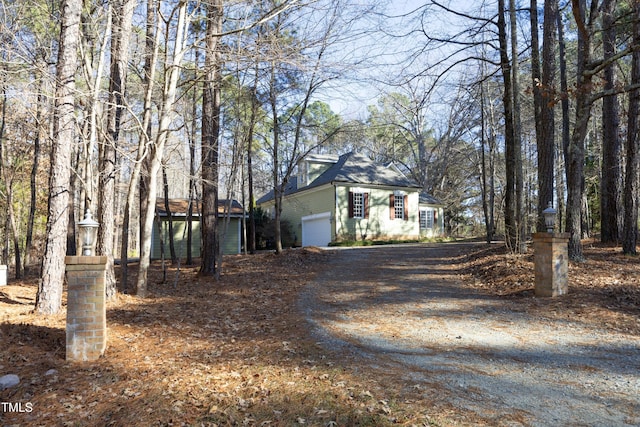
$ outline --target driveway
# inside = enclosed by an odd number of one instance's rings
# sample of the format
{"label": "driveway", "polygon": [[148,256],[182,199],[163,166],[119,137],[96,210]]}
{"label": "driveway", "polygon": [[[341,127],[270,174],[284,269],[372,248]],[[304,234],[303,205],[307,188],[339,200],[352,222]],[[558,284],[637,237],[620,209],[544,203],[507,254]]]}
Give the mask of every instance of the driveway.
{"label": "driveway", "polygon": [[640,426],[640,343],[633,337],[593,328],[568,318],[563,321],[533,318],[510,300],[480,293],[461,285],[465,277],[459,271],[458,261],[470,243],[447,244],[382,246],[339,250],[316,281],[307,287],[301,298],[301,305],[319,340],[329,347],[337,346],[360,357],[370,358],[371,365],[400,364],[403,379],[426,393],[436,385],[445,392],[434,397],[444,399],[462,411],[473,411],[493,425],[520,426]]}

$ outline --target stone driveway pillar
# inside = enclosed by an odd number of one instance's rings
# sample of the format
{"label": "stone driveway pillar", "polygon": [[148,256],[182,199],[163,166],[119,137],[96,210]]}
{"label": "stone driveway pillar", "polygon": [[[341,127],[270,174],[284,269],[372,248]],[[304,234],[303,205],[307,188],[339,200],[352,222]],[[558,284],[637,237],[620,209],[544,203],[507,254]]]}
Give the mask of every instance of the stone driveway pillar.
{"label": "stone driveway pillar", "polygon": [[549,296],[554,297],[568,293],[568,249],[569,233],[556,233],[541,232],[533,234],[535,274],[535,296]]}
{"label": "stone driveway pillar", "polygon": [[70,361],[90,361],[98,359],[105,352],[107,339],[106,313],[105,279],[107,256],[67,256],[65,260],[68,289],[67,302],[66,343],[66,359]]}

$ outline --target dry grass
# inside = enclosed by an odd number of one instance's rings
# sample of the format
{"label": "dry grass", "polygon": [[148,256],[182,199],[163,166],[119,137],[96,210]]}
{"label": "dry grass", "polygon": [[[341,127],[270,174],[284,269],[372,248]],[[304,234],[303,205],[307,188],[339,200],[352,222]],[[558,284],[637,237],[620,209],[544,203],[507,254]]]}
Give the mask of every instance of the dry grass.
{"label": "dry grass", "polygon": [[[0,413],[0,425],[42,426],[285,426],[486,425],[485,420],[451,406],[435,383],[431,389],[418,389],[402,380],[401,368],[375,362],[377,366],[315,343],[296,304],[299,292],[334,254],[312,249],[288,251],[282,255],[266,254],[226,257],[223,276],[219,282],[197,276],[197,267],[169,270],[169,283],[162,285],[160,267],[155,263],[149,286],[151,297],[143,299],[121,294],[108,307],[109,342],[104,358],[92,363],[71,364],[64,360],[65,314],[45,318],[32,313],[36,288],[35,280],[16,281],[0,289],[0,375],[15,373],[22,379],[18,386],[0,392],[0,402],[31,402],[33,410],[27,413]],[[589,322],[599,322],[612,329],[636,334],[640,332],[638,259],[622,257],[615,249],[591,245],[586,252],[589,262],[571,266],[571,294],[555,299],[526,298],[533,290],[533,269],[531,257],[506,256],[495,244],[480,251],[461,255],[457,259],[469,285],[522,302],[526,310],[535,310],[547,316],[569,316]]]}

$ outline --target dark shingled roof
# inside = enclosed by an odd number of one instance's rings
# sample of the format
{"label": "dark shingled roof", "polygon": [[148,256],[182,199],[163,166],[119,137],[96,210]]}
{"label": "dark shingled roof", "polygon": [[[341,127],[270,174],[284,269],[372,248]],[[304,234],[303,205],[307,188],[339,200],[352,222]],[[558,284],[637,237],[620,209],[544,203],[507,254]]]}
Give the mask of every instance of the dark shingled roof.
{"label": "dark shingled roof", "polygon": [[[189,199],[169,199],[169,208],[173,216],[186,216],[188,207]],[[244,213],[242,206],[237,200],[231,200],[230,212],[231,216],[242,216]],[[165,210],[164,199],[162,198],[156,198],[156,211],[160,217],[167,216],[167,211]],[[224,199],[220,199],[218,202],[218,215],[223,215],[225,214],[228,201]],[[193,205],[193,216],[198,217],[201,211],[201,201],[192,201]]]}
{"label": "dark shingled roof", "polygon": [[[364,155],[351,152],[338,157],[338,160],[316,179],[305,187],[297,188],[297,181],[296,177],[292,177],[285,189],[285,195],[317,187],[335,182],[341,183],[415,188],[421,187],[415,181],[405,176],[394,168],[390,167],[386,167],[376,163]],[[258,204],[274,199],[274,190],[272,190],[257,201]]]}
{"label": "dark shingled roof", "polygon": [[442,202],[437,199],[431,195],[427,193],[420,193],[419,198],[419,203],[421,204],[442,205]]}
{"label": "dark shingled roof", "polygon": [[391,167],[386,167],[374,162],[364,155],[351,152],[340,156],[337,162],[305,188],[310,188],[334,182],[403,187],[419,187],[416,182],[400,173],[395,169]]}

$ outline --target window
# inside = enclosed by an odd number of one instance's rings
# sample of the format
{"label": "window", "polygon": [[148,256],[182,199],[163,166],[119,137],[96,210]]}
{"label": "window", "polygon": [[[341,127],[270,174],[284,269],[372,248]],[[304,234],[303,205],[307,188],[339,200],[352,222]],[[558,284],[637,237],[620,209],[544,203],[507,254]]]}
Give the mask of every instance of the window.
{"label": "window", "polygon": [[349,218],[368,218],[368,199],[369,194],[363,191],[357,189],[349,192]]}
{"label": "window", "polygon": [[396,196],[395,198],[394,196],[394,218],[401,219],[405,218],[404,217],[404,198],[400,196]]}
{"label": "window", "polygon": [[430,209],[421,209],[420,211],[420,215],[419,219],[420,223],[420,229],[432,229],[434,225],[434,211]]}
{"label": "window", "polygon": [[390,195],[389,202],[390,219],[401,219],[408,220],[408,196],[400,192],[396,192]]}
{"label": "window", "polygon": [[362,193],[353,193],[353,217],[357,218],[361,218],[363,217],[364,209],[364,194]]}

